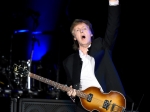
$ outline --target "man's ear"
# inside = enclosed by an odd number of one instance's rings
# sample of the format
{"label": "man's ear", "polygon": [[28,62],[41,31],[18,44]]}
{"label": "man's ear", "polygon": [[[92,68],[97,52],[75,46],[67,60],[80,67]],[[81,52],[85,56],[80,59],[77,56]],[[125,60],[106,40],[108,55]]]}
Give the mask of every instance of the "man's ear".
{"label": "man's ear", "polygon": [[76,37],[73,37],[74,40],[76,40]]}

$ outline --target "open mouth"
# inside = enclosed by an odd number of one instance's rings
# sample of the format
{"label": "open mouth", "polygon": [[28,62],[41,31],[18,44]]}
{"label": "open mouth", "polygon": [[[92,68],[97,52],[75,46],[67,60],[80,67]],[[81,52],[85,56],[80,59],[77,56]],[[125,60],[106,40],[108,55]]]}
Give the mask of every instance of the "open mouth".
{"label": "open mouth", "polygon": [[82,36],[82,39],[86,38],[84,37],[86,36]]}

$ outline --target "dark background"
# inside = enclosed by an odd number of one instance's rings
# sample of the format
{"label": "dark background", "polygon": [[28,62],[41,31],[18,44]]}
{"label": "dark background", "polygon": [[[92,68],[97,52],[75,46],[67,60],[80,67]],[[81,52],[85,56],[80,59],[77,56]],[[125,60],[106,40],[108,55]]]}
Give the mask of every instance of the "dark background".
{"label": "dark background", "polygon": [[[0,35],[0,54],[2,58],[1,61],[1,66],[8,67],[10,60],[12,65],[15,61],[23,60],[27,60],[26,53],[23,51],[26,51],[26,45],[28,42],[29,33],[24,33],[17,35],[16,34],[12,44],[11,42],[11,37],[14,30],[15,29],[27,28],[30,29],[30,26],[28,22],[28,17],[30,17],[32,11],[27,11],[26,9],[30,8],[37,11],[34,14],[41,17],[44,13],[45,15],[43,21],[39,21],[39,24],[43,27],[40,29],[37,30],[46,31],[41,35],[46,35],[51,36],[48,38],[53,38],[48,42],[51,46],[50,50],[37,62],[33,63],[35,66],[42,65],[42,70],[39,72],[38,70],[34,71],[42,76],[65,84],[66,79],[64,71],[63,72],[62,62],[70,53],[74,52],[72,49],[72,39],[69,30],[70,25],[73,19],[78,18],[88,19],[93,25],[95,38],[99,36],[103,37],[105,31],[107,19],[107,12],[108,0],[95,0],[91,1],[83,0],[61,0],[55,1],[51,0],[37,1],[27,1],[9,0],[5,2],[1,2],[0,14],[0,28],[1,26]],[[118,37],[113,51],[113,60],[116,67],[118,71],[124,87],[128,97],[129,105],[135,104],[134,108],[136,109],[139,108],[139,111],[142,112],[147,108],[146,99],[149,99],[147,95],[149,86],[148,85],[147,78],[149,74],[148,67],[149,66],[148,59],[148,46],[147,42],[148,35],[146,35],[148,26],[147,15],[148,15],[145,3],[142,3],[138,1],[126,1],[120,0],[121,8],[121,18]],[[56,6],[50,7],[46,5],[52,3]],[[12,53],[11,55],[10,48],[13,43],[13,49]],[[4,55],[7,62],[3,64],[4,58],[3,58]],[[46,12],[49,8],[51,10]],[[55,18],[53,19],[46,19],[48,18]],[[57,12],[54,12],[57,8]],[[45,21],[47,22],[47,27],[45,22]],[[141,99],[143,101],[140,103]],[[52,21],[55,20],[55,22]]]}

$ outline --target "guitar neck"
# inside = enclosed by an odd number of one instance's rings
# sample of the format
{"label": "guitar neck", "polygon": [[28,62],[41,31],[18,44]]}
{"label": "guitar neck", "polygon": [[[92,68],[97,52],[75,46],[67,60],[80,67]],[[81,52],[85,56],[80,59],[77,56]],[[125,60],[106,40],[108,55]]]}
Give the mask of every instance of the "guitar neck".
{"label": "guitar neck", "polygon": [[[29,73],[28,76],[32,78],[47,84],[59,89],[63,91],[67,91],[66,92],[72,89],[73,88],[71,88],[67,86],[54,81],[48,79],[38,75],[31,73]],[[78,90],[76,90],[76,94],[79,98],[80,97],[87,99],[88,95]]]}

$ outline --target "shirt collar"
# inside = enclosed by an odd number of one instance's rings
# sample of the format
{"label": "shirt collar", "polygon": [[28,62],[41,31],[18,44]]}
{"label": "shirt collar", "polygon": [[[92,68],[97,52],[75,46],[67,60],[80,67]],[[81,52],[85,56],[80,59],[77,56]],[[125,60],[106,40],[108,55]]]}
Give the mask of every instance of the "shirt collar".
{"label": "shirt collar", "polygon": [[[80,57],[82,57],[86,55],[84,54],[83,53],[79,48],[79,53]],[[90,46],[91,48],[91,44],[90,44],[87,50],[88,53]],[[88,54],[87,53],[87,55],[88,55]]]}

